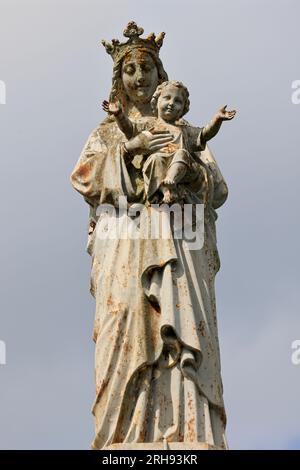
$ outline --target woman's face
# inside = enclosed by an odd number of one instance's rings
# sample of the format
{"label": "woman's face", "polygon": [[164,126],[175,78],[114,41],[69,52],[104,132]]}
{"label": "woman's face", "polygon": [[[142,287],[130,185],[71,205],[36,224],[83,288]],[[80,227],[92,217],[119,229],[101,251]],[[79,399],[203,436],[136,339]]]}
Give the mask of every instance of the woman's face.
{"label": "woman's face", "polygon": [[149,102],[158,84],[158,71],[155,63],[150,54],[140,50],[136,50],[125,56],[122,66],[122,79],[125,91],[129,98],[134,104],[141,103],[145,103]]}

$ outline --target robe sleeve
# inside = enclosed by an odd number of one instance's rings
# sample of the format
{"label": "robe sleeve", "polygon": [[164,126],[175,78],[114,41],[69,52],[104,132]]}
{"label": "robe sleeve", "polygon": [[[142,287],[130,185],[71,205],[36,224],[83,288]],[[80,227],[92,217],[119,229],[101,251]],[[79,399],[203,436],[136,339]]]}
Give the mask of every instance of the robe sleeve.
{"label": "robe sleeve", "polygon": [[185,127],[186,131],[187,139],[187,145],[190,151],[193,152],[199,152],[204,150],[206,145],[206,143],[203,138],[203,127],[194,127],[189,125]]}
{"label": "robe sleeve", "polygon": [[212,202],[212,208],[216,209],[223,205],[227,199],[228,195],[228,187],[218,165],[211,151],[206,144],[205,150],[201,152],[201,160],[206,164],[209,169],[213,179],[213,183],[214,188]]}
{"label": "robe sleeve", "polygon": [[91,133],[70,178],[73,186],[93,208],[97,208],[98,205],[104,203],[117,205],[119,196],[126,196],[129,201],[136,197],[136,177],[133,166],[126,163],[126,153],[124,146],[126,139],[119,129],[114,121],[107,120]]}
{"label": "robe sleeve", "polygon": [[212,177],[213,183],[212,208],[216,209],[225,203],[228,196],[228,188],[216,160],[213,155],[202,136],[203,128],[191,126],[187,126],[188,146],[189,144],[190,151],[194,152],[200,156],[201,161],[205,164],[209,171]]}

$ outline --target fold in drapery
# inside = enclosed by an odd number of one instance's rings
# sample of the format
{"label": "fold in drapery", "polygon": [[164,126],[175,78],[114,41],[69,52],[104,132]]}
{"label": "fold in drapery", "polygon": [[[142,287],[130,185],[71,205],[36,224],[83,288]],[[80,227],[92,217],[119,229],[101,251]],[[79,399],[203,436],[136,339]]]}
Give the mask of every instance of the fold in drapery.
{"label": "fold in drapery", "polygon": [[[225,417],[223,402],[213,284],[215,272],[218,268],[215,257],[214,247],[205,242],[200,250],[189,250],[184,240],[132,239],[109,238],[118,223],[130,225],[131,221],[125,214],[121,217],[104,214],[99,219],[95,233],[92,283],[96,301],[95,335],[96,345],[96,373],[97,395],[93,409],[96,420],[97,435],[92,447],[101,448],[119,442],[156,442],[164,439],[176,441],[180,438],[197,441],[210,434],[210,444],[225,447],[224,433]],[[180,348],[180,358],[168,370],[162,366],[164,360],[172,364],[172,358],[168,358],[173,351],[169,340],[171,331]],[[172,384],[170,391],[178,390],[178,399],[168,395],[168,382]],[[143,230],[142,224],[149,221],[144,217],[131,230],[139,226],[139,235]],[[149,215],[153,209],[148,208]]]}
{"label": "fold in drapery", "polygon": [[113,442],[134,443],[160,442],[165,440],[169,442],[183,442],[188,443],[203,442],[226,450],[227,446],[224,428],[224,424],[220,410],[211,405],[205,396],[201,394],[193,381],[185,377],[180,363],[170,369],[166,367],[169,361],[166,356],[162,355],[156,365],[141,369],[131,382],[127,392],[129,398],[122,410],[122,416],[118,423],[118,429]]}
{"label": "fold in drapery", "polygon": [[[214,277],[220,265],[216,245],[213,208],[219,207],[227,198],[227,187],[216,163],[207,148],[202,154],[203,168],[207,172],[209,189],[206,199],[205,244],[201,249],[190,251],[183,240],[144,240],[108,238],[119,214],[97,217],[96,211],[99,204],[108,204],[118,205],[118,196],[126,196],[130,204],[144,201],[142,170],[130,164],[126,166],[121,144],[123,137],[114,122],[108,119],[92,133],[72,174],[71,180],[74,188],[82,194],[91,207],[92,217],[97,224],[96,229],[89,239],[88,250],[92,257],[91,292],[97,301],[94,328],[96,397],[93,408],[97,433],[92,447],[99,449],[117,442],[154,442],[166,439],[174,442],[182,440],[189,442],[204,441],[224,448],[226,444],[224,436],[225,420],[221,380],[214,291]],[[200,202],[194,196],[201,185],[202,177],[190,189],[191,202]],[[121,225],[126,223],[127,215],[122,215]],[[146,230],[150,220],[146,216]]]}

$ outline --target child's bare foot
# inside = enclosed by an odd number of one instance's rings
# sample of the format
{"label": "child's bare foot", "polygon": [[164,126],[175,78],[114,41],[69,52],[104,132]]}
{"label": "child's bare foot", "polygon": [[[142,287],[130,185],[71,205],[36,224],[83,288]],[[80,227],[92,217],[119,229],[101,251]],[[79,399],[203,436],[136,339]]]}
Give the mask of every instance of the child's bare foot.
{"label": "child's bare foot", "polygon": [[167,177],[166,177],[163,181],[161,185],[161,189],[163,193],[163,198],[162,203],[170,204],[175,201],[178,197],[177,187],[175,182],[171,179]]}
{"label": "child's bare foot", "polygon": [[162,182],[162,186],[163,185],[170,187],[175,187],[176,185],[175,180],[167,175]]}
{"label": "child's bare foot", "polygon": [[170,188],[166,187],[167,188],[163,189],[163,193],[164,195],[162,201],[162,205],[163,203],[170,204],[172,202],[173,198],[172,191],[171,192]]}

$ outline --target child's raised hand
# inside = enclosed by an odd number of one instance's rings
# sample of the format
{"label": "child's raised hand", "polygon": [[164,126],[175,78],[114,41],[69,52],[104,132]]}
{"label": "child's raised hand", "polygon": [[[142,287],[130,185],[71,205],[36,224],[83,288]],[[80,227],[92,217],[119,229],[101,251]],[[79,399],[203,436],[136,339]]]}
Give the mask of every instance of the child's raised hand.
{"label": "child's raised hand", "polygon": [[102,104],[102,107],[104,111],[108,113],[113,115],[117,115],[121,113],[122,111],[122,106],[120,101],[118,100],[111,102],[104,100]]}
{"label": "child's raised hand", "polygon": [[225,106],[220,109],[217,113],[216,115],[217,119],[222,121],[229,120],[233,119],[236,114],[236,112],[235,110],[229,111],[226,110],[227,106],[226,104]]}

